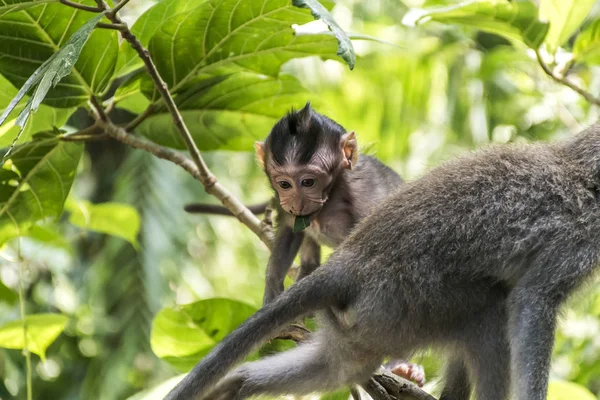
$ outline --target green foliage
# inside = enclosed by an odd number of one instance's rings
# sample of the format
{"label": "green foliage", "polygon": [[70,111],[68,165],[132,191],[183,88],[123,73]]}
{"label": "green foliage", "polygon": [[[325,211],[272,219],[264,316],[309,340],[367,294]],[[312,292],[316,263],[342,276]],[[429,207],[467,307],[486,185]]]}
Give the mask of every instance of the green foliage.
{"label": "green foliage", "polygon": [[[70,8],[60,4],[44,4],[0,17],[0,35],[14,39],[0,41],[0,73],[14,85],[21,88],[17,102],[35,85],[39,84],[31,109],[35,110],[35,106],[44,99],[46,104],[58,107],[73,107],[86,101],[90,95],[99,93],[106,88],[114,69],[118,53],[116,31],[96,30],[90,36],[90,30],[95,26],[98,16]],[[7,115],[6,110],[0,124]],[[52,85],[56,85],[55,89],[49,90]]]}
{"label": "green foliage", "polygon": [[58,2],[58,0],[4,0],[0,5],[0,17],[10,13],[15,12],[29,8],[41,4],[54,2]]}
{"label": "green foliage", "polygon": [[321,400],[347,400],[350,398],[350,394],[349,390],[343,390],[328,394],[321,397]]}
{"label": "green foliage", "polygon": [[511,2],[507,0],[473,0],[442,8],[433,8],[416,12],[413,16],[407,19],[407,22],[423,23],[431,20],[445,23],[471,27],[503,36],[510,40],[523,43],[532,48],[537,49],[543,41],[548,31],[548,23],[538,20],[538,8],[528,0],[519,0]]}
{"label": "green foliage", "polygon": [[60,142],[57,137],[33,141],[15,148],[0,170],[0,245],[8,240],[26,232],[35,222],[44,218],[57,218],[62,214],[63,204],[67,197],[74,179],[77,166],[82,153],[82,145],[75,143]]}
{"label": "green foliage", "polygon": [[574,399],[581,400],[597,400],[597,397],[593,395],[590,391],[580,385],[570,382],[556,380],[552,380],[549,384],[548,400],[570,400]]}
{"label": "green foliage", "polygon": [[589,63],[590,64],[596,65],[600,64],[600,19],[590,24],[587,28],[580,33],[576,38],[573,50],[573,55],[576,61]]}
{"label": "green foliage", "polygon": [[554,54],[559,46],[563,45],[569,38],[580,26],[596,2],[596,0],[563,0],[559,1],[551,0],[542,0],[540,3],[540,17],[549,22],[550,26],[547,34],[545,40],[548,52]]}
{"label": "green foliage", "polygon": [[71,223],[84,229],[104,233],[125,239],[129,242],[137,249],[139,245],[137,241],[137,237],[140,227],[140,217],[135,208],[126,204],[112,203],[92,204],[87,201],[73,201],[67,203],[67,209],[71,212],[69,220]]}
{"label": "green foliage", "polygon": [[[44,361],[47,348],[51,345],[64,329],[68,319],[66,316],[58,314],[33,314],[26,317],[24,322],[27,328],[27,347],[31,352],[40,356]],[[23,320],[18,320],[9,322],[0,327],[0,347],[12,349],[24,349],[24,345],[25,338],[23,332]]]}
{"label": "green foliage", "polygon": [[151,345],[155,354],[183,371],[189,370],[222,339],[240,324],[257,311],[254,307],[234,300],[214,298],[200,301],[185,305],[161,310],[154,319],[151,337]]}

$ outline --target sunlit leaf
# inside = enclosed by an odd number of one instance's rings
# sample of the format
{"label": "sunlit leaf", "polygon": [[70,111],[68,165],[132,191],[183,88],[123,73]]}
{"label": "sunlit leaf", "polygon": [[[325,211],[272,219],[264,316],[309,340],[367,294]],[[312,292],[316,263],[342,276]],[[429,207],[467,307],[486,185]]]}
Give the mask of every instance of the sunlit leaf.
{"label": "sunlit leaf", "polygon": [[[201,150],[212,150],[221,149],[250,151],[255,140],[263,139],[268,134],[275,122],[293,106],[301,107],[310,99],[310,95],[300,84],[298,80],[290,76],[283,76],[278,79],[249,73],[239,73],[228,77],[216,79],[214,84],[198,88],[194,86],[177,98],[182,115],[196,143]],[[136,131],[136,132],[162,145],[178,148],[185,148],[169,113],[163,112],[147,119]]]}
{"label": "sunlit leaf", "polygon": [[[0,73],[16,87],[22,88],[22,96],[36,84],[40,86],[36,102],[45,97],[44,103],[58,107],[70,107],[75,106],[87,100],[91,94],[98,93],[105,89],[112,75],[118,55],[118,45],[117,32],[108,30],[96,30],[90,33],[100,15],[82,11],[60,4],[44,4],[0,17]],[[95,1],[85,0],[80,2],[95,6]],[[44,96],[46,90],[55,84],[57,85]]]}
{"label": "sunlit leaf", "polygon": [[344,390],[336,391],[336,392],[324,395],[320,397],[320,400],[348,400],[350,397],[350,391],[346,389]]}
{"label": "sunlit leaf", "polygon": [[39,225],[35,224],[27,231],[26,237],[44,245],[63,249],[70,252],[72,248],[70,244],[64,236],[58,231],[58,226],[54,225]]}
{"label": "sunlit leaf", "polygon": [[582,32],[576,38],[573,50],[573,56],[576,61],[581,62],[585,62],[591,64],[600,64],[600,18],[592,23]]}
{"label": "sunlit leaf", "polygon": [[541,18],[549,22],[550,26],[547,34],[545,40],[548,52],[553,54],[557,48],[567,41],[573,33],[577,30],[596,2],[596,0],[541,0],[539,12]]}
{"label": "sunlit leaf", "polygon": [[[45,361],[45,353],[47,349],[62,332],[68,320],[66,316],[58,314],[33,314],[25,316],[25,322],[27,329],[27,348],[33,353],[38,355]],[[12,349],[24,349],[23,320],[16,320],[5,324],[0,329],[0,347]]]}
{"label": "sunlit leaf", "polygon": [[177,14],[166,20],[154,34],[150,40],[149,47],[152,57],[162,76],[174,93],[186,87],[196,80],[211,76],[243,70],[248,70],[276,77],[283,63],[293,58],[314,55],[329,58],[334,57],[338,46],[337,40],[331,35],[316,34],[295,36],[291,25],[307,23],[313,20],[310,11],[293,6],[291,0],[240,1],[236,0],[206,0],[194,9]]}
{"label": "sunlit leaf", "polygon": [[255,307],[233,300],[216,298],[199,301],[189,304],[161,310],[154,319],[151,334],[151,345],[155,354],[183,371],[189,370],[221,340],[256,311]]}
{"label": "sunlit leaf", "polygon": [[36,221],[46,218],[56,218],[61,215],[64,203],[70,190],[83,149],[82,144],[71,142],[62,142],[55,138],[36,140],[16,147],[0,170],[0,245],[10,239],[25,233]]}
{"label": "sunlit leaf", "polygon": [[474,28],[500,35],[510,40],[523,43],[532,48],[537,49],[543,41],[548,30],[548,23],[539,20],[537,6],[528,0],[518,0],[510,2],[506,0],[472,0],[450,6],[426,9],[414,9],[406,15],[403,22],[408,25],[420,24],[429,21],[436,21],[449,24],[455,24]]}
{"label": "sunlit leaf", "polygon": [[572,382],[562,381],[558,380],[554,380],[549,382],[549,387],[548,400],[597,400],[596,396],[593,395],[589,390],[582,386]]}
{"label": "sunlit leaf", "polygon": [[109,203],[93,204],[87,201],[68,201],[67,207],[71,213],[69,220],[72,224],[76,225],[82,228],[115,236],[120,237],[130,242],[134,247],[138,247],[137,237],[140,227],[140,217],[136,209],[130,205],[117,203]]}

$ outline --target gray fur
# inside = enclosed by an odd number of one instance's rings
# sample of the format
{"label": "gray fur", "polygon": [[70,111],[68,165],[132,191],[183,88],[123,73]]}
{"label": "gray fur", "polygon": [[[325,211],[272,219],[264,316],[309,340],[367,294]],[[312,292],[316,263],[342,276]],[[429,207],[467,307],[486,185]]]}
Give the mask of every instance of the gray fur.
{"label": "gray fur", "polygon": [[[301,280],[235,330],[176,387],[168,399],[241,399],[256,393],[287,394],[330,389],[364,381],[385,356],[403,357],[420,348],[433,347],[445,350],[452,361],[443,400],[467,400],[472,385],[477,400],[508,400],[510,387],[515,400],[546,400],[548,376],[557,311],[566,298],[593,273],[600,256],[600,127],[594,127],[567,141],[551,144],[492,146],[434,169],[422,178],[403,186],[366,217],[332,255],[327,265]],[[252,349],[290,321],[317,309],[321,327],[312,342],[252,364],[243,364],[214,386],[224,373]]]}

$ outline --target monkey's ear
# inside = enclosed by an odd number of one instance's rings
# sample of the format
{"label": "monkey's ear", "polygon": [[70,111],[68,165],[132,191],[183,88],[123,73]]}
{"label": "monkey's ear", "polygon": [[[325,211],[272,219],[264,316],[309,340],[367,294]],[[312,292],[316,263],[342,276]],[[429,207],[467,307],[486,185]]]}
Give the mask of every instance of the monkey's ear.
{"label": "monkey's ear", "polygon": [[343,158],[342,164],[343,168],[350,169],[357,163],[358,159],[358,145],[355,132],[352,131],[343,135],[342,136],[340,142]]}
{"label": "monkey's ear", "polygon": [[265,143],[263,142],[258,141],[254,143],[256,157],[259,163],[264,170],[265,167],[265,154],[266,156],[265,147]]}

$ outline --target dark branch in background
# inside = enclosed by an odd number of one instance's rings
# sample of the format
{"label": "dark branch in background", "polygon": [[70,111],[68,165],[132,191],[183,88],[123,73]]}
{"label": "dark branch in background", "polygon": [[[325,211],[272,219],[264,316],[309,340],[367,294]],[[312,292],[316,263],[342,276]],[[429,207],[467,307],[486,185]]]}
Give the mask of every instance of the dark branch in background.
{"label": "dark branch in background", "polygon": [[544,61],[539,51],[536,51],[536,56],[539,63],[543,71],[555,81],[573,90],[582,96],[590,103],[595,105],[600,106],[600,98],[595,97],[590,93],[573,82],[569,80],[566,76],[559,75],[552,70]]}
{"label": "dark branch in background", "polygon": [[[112,24],[103,24],[101,27],[120,30],[122,36],[136,51],[144,63],[149,74],[172,116],[173,120],[191,155],[192,161],[182,153],[159,145],[149,140],[127,133],[155,111],[150,107],[125,128],[119,127],[111,121],[101,103],[96,97],[92,96],[90,100],[96,123],[89,128],[90,132],[78,132],[72,135],[65,135],[63,139],[72,140],[94,134],[98,128],[117,140],[132,147],[149,152],[159,158],[171,161],[184,169],[202,183],[208,193],[214,196],[242,222],[247,226],[270,248],[272,243],[272,223],[270,211],[266,213],[266,220],[262,222],[236,198],[218,182],[205,163],[168,89],[152,60],[149,53],[131,32],[126,24],[115,14],[130,0],[122,0],[111,10],[103,0],[96,0],[98,8],[85,6],[66,0],[60,0],[63,4],[86,11],[97,12],[107,11],[106,16]],[[397,376],[385,373],[377,373],[363,386],[374,400],[436,400],[410,382]],[[280,337],[294,340],[298,342],[305,340],[310,336],[310,332],[304,327],[293,325],[282,333]],[[358,396],[357,391],[352,392],[353,397]]]}

